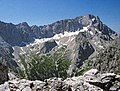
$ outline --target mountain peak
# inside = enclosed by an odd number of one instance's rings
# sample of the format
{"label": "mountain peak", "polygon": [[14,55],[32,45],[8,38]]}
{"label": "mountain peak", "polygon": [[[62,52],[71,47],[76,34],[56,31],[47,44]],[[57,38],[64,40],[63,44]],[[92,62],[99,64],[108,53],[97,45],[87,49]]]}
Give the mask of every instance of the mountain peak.
{"label": "mountain peak", "polygon": [[[19,35],[17,39],[21,39],[19,40],[17,40],[17,44],[20,44],[24,42],[30,42],[36,38],[48,38],[52,37],[56,34],[58,34],[66,32],[74,32],[76,31],[87,32],[91,34],[93,36],[98,33],[102,33],[103,35],[107,35],[109,37],[113,34],[115,34],[115,32],[114,32],[108,27],[104,24],[102,22],[98,16],[95,16],[91,14],[89,14],[85,16],[80,16],[73,19],[67,19],[59,21],[53,23],[48,25],[42,26],[39,27],[35,25],[30,27],[27,22],[24,22],[20,23],[17,25],[11,24],[13,25],[8,26],[4,25],[9,23],[1,24],[0,31],[1,32],[0,36],[2,36],[5,41],[7,41],[12,40],[9,42],[14,41],[16,43],[14,39],[16,39],[16,37],[13,33],[12,35],[13,32],[18,35]],[[9,37],[10,38],[5,37],[6,33],[7,32]],[[28,36],[27,38],[24,36]],[[8,33],[7,31],[9,31],[9,33]]]}
{"label": "mountain peak", "polygon": [[29,27],[29,26],[27,22],[21,22],[23,23],[19,23],[18,25],[23,26]]}

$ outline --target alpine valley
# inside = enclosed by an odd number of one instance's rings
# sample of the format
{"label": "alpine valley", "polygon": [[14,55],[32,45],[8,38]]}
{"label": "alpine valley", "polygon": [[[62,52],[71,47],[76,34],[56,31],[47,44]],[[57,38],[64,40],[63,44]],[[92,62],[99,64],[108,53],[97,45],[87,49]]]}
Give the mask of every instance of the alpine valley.
{"label": "alpine valley", "polygon": [[0,21],[0,85],[0,91],[120,91],[120,36],[114,31],[102,22],[98,16],[90,15],[91,14],[84,16],[80,16],[73,19],[68,19],[57,21],[51,24],[42,26],[35,26],[37,25],[30,26],[25,22],[20,23],[16,25],[11,23],[7,23]]}

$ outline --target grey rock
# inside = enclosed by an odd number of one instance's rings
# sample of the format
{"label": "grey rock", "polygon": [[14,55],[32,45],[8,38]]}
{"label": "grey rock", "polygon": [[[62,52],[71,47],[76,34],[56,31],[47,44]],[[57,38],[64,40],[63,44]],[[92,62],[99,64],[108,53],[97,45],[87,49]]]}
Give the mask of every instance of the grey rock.
{"label": "grey rock", "polygon": [[28,86],[26,87],[21,91],[32,91],[32,89]]}
{"label": "grey rock", "polygon": [[30,34],[27,33],[28,29],[29,29],[28,25],[23,23],[24,24],[13,25],[15,24],[9,23],[0,22],[0,36],[8,43],[14,46],[14,45],[18,45],[22,46],[25,42],[28,42],[33,40],[30,35]]}
{"label": "grey rock", "polygon": [[[113,81],[113,77],[114,78],[118,77],[118,75],[111,73],[108,74],[108,73],[101,74],[96,71],[98,70],[92,69],[88,71],[84,74],[88,74],[88,72],[90,76],[94,78],[93,80],[88,80],[86,79],[86,75],[75,77],[68,78],[64,80],[61,79],[63,78],[57,78],[55,77],[47,79],[44,81],[38,81],[40,80],[32,81],[24,79],[13,79],[0,85],[0,90],[3,91],[12,91],[10,90],[15,91],[49,91],[47,90],[52,91],[119,91],[120,89],[120,81],[119,83],[118,79],[114,79]],[[108,80],[108,82],[103,82],[103,79],[106,79],[107,77],[111,77],[112,78],[108,78],[112,80]]]}
{"label": "grey rock", "polygon": [[18,77],[14,74],[16,73],[10,72],[8,74],[9,80],[18,80]]}
{"label": "grey rock", "polygon": [[31,82],[31,87],[33,91],[40,90],[40,91],[45,88],[43,87],[47,84],[46,83],[42,81],[37,80],[35,81],[32,83]]}
{"label": "grey rock", "polygon": [[10,91],[9,85],[8,82],[3,83],[5,84],[0,85],[0,91]]}
{"label": "grey rock", "polygon": [[90,69],[89,71],[85,72],[83,76],[85,77],[86,76],[95,76],[98,72],[98,70],[96,69]]}
{"label": "grey rock", "polygon": [[116,91],[120,90],[120,86],[118,85],[114,86],[113,85],[110,89],[110,91]]}
{"label": "grey rock", "polygon": [[52,41],[48,41],[42,44],[42,47],[40,49],[40,53],[45,53],[43,54],[50,52],[53,48],[57,46],[57,44],[54,40]]}

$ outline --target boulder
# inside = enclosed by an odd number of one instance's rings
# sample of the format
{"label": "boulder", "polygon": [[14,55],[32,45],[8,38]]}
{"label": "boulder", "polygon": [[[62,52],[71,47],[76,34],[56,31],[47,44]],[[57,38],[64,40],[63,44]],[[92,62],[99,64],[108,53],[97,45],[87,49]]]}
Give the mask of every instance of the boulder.
{"label": "boulder", "polygon": [[[92,69],[88,71],[82,76],[67,78],[64,80],[61,78],[57,78],[55,77],[47,79],[43,81],[39,81],[39,80],[32,81],[24,79],[11,79],[7,82],[4,82],[6,83],[0,85],[0,91],[119,91],[120,89],[120,82],[118,78],[120,77],[120,76],[113,73],[106,73],[102,74],[98,73],[98,70],[96,69]],[[94,78],[91,80],[87,80],[86,77]]]}

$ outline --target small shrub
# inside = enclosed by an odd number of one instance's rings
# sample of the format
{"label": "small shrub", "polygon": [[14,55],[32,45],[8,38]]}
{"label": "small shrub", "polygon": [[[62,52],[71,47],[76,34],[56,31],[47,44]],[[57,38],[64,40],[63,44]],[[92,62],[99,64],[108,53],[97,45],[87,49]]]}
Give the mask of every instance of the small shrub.
{"label": "small shrub", "polygon": [[52,77],[57,77],[66,78],[67,76],[67,71],[69,67],[70,63],[71,62],[67,59],[61,54],[56,54],[58,55],[51,55],[47,56],[43,55],[42,56],[36,55],[25,56],[25,55],[20,56],[20,59],[22,67],[18,69],[20,70],[18,70],[19,72],[19,76],[22,78],[24,78],[32,80],[42,80]]}

